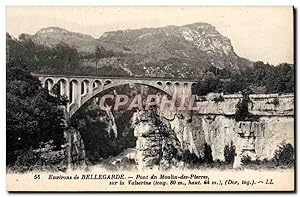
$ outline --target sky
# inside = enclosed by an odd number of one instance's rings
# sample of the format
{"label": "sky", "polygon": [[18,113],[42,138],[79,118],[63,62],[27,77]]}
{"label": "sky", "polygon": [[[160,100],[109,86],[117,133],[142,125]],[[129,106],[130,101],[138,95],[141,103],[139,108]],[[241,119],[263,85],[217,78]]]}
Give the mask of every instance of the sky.
{"label": "sky", "polygon": [[108,7],[92,6],[88,7],[64,6],[34,6],[17,7],[8,6],[6,9],[6,31],[16,37],[22,33],[33,34],[40,29],[45,27],[54,26],[64,28],[70,31],[83,33],[91,35],[98,39],[104,32],[111,31],[142,28],[149,27],[160,27],[170,25],[183,25],[198,22],[205,22],[214,25],[219,32],[230,39],[235,51],[239,56],[255,61],[262,61],[275,65],[284,62],[293,63],[293,11],[292,7],[194,7],[125,7]]}

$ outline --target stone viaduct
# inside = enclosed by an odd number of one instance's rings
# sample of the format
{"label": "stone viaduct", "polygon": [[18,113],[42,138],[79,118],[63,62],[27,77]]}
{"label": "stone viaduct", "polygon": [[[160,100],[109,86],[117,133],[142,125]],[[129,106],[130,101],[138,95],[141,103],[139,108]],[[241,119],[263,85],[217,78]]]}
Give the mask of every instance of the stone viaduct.
{"label": "stone viaduct", "polygon": [[67,119],[71,118],[76,112],[79,108],[89,100],[105,90],[118,86],[122,85],[139,84],[148,86],[160,90],[165,93],[171,96],[191,95],[191,89],[192,85],[196,82],[195,80],[181,79],[152,78],[132,77],[119,77],[97,76],[74,76],[60,75],[38,74],[32,74],[33,76],[38,77],[44,87],[51,91],[55,84],[58,84],[60,94],[65,96],[70,100],[67,106],[66,113]]}

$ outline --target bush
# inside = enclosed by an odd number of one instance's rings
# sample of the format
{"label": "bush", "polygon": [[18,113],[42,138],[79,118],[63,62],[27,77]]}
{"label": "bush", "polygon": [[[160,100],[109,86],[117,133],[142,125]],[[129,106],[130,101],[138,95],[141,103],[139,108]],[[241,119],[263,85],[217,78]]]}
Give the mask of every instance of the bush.
{"label": "bush", "polygon": [[212,100],[217,103],[220,102],[224,102],[225,100],[223,96],[221,95],[218,97],[216,97]]}
{"label": "bush", "polygon": [[236,110],[235,119],[236,121],[240,121],[245,120],[248,115],[249,117],[248,104],[250,101],[249,95],[243,94],[243,96],[242,100],[240,100],[236,106]]}
{"label": "bush", "polygon": [[25,166],[29,167],[35,165],[39,158],[37,156],[32,150],[32,149],[25,151],[21,151],[18,155],[17,159],[15,163],[16,166]]}
{"label": "bush", "polygon": [[248,155],[244,156],[246,155],[242,156],[241,161],[242,165],[249,165],[251,162],[251,157]]}
{"label": "bush", "polygon": [[203,78],[201,82],[196,83],[192,90],[193,94],[197,94],[198,96],[202,96],[207,94],[211,92],[216,92],[217,88],[220,83],[219,79],[211,72],[207,72]]}
{"label": "bush", "polygon": [[224,148],[224,153],[225,163],[228,164],[233,164],[235,156],[235,151],[236,149],[232,142],[232,140],[230,144],[231,145],[226,145]]}
{"label": "bush", "polygon": [[273,99],[274,100],[270,102],[266,102],[266,104],[274,104],[272,105],[277,106],[281,103],[279,103],[279,99],[277,97]]}
{"label": "bush", "polygon": [[279,99],[277,97],[273,100],[273,104],[276,106],[277,106],[281,103],[279,103]]}
{"label": "bush", "polygon": [[294,161],[294,147],[289,143],[283,142],[277,147],[279,148],[275,151],[274,158],[274,159],[277,165],[281,165],[286,166],[292,164]]}
{"label": "bush", "polygon": [[206,142],[204,148],[204,162],[209,163],[213,163],[212,151],[210,145],[209,146]]}
{"label": "bush", "polygon": [[189,152],[191,151],[187,150],[183,153],[182,160],[183,161],[186,163],[193,164],[199,163],[202,163],[202,159],[197,157],[195,153],[191,153]]}
{"label": "bush", "polygon": [[246,121],[244,120],[256,121],[260,118],[259,117],[250,113],[248,107],[249,103],[253,103],[252,102],[249,97],[249,94],[247,93],[243,93],[243,97],[238,103],[236,106],[235,120],[238,121]]}

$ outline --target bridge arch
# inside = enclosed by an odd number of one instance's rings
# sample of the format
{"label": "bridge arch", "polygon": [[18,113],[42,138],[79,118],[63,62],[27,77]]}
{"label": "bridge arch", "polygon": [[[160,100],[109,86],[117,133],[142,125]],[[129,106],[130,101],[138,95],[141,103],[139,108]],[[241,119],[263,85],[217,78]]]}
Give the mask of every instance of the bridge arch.
{"label": "bridge arch", "polygon": [[46,78],[43,84],[46,89],[48,89],[48,91],[51,91],[54,85],[55,85],[55,81],[54,78],[49,77],[47,78]]}
{"label": "bridge arch", "polygon": [[105,80],[103,85],[106,86],[112,83],[112,81],[110,80]]}
{"label": "bridge arch", "polygon": [[71,105],[76,102],[78,102],[78,95],[80,94],[81,90],[80,84],[81,84],[79,80],[75,79],[71,79],[70,83],[69,84],[69,95],[70,105]]}
{"label": "bridge arch", "polygon": [[62,79],[57,80],[56,84],[58,85],[58,90],[60,95],[63,96],[67,96],[67,97],[69,96],[67,92],[68,87],[68,83],[67,79],[62,78]]}
{"label": "bridge arch", "polygon": [[88,94],[90,90],[89,89],[90,81],[86,79],[85,79],[81,81],[81,92],[80,92],[82,96],[84,96]]}
{"label": "bridge arch", "polygon": [[74,107],[70,109],[69,116],[70,119],[85,103],[86,103],[98,95],[102,92],[106,91],[104,90],[112,89],[112,88],[124,85],[133,85],[137,84],[146,86],[157,89],[158,90],[170,96],[174,96],[171,94],[173,94],[172,92],[164,90],[161,86],[157,85],[156,84],[156,83],[151,84],[147,83],[127,82],[129,83],[116,83],[110,84],[106,86],[102,87],[104,88],[99,87],[95,88],[92,93],[93,94],[88,94],[85,98],[84,96],[80,104],[81,105],[74,106]]}
{"label": "bridge arch", "polygon": [[97,88],[102,86],[102,82],[99,80],[95,80],[91,83],[93,83],[93,88]]}
{"label": "bridge arch", "polygon": [[160,86],[164,85],[161,83],[163,82],[158,81],[156,84]]}

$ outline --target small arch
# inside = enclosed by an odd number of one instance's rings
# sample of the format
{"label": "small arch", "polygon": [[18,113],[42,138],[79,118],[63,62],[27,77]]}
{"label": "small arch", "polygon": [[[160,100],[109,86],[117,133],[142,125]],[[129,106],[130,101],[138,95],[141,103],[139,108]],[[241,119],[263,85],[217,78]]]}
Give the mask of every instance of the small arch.
{"label": "small arch", "polygon": [[70,81],[69,90],[69,100],[71,101],[68,101],[72,104],[74,102],[75,102],[76,95],[78,92],[77,88],[79,83],[77,80],[74,79]]}
{"label": "small arch", "polygon": [[189,84],[185,82],[183,85],[185,87],[189,86],[187,85]]}
{"label": "small arch", "polygon": [[157,82],[157,85],[162,86],[162,82],[158,81],[160,82]]}
{"label": "small arch", "polygon": [[191,85],[191,89],[192,93],[196,93],[197,85],[196,81],[195,83],[194,81]]}
{"label": "small arch", "polygon": [[169,82],[166,82],[167,87],[168,86],[171,86],[171,82],[167,81]]}
{"label": "small arch", "polygon": [[85,79],[85,81],[84,79],[81,83],[81,95],[85,95],[89,93],[89,84],[90,82],[89,81]]}
{"label": "small arch", "polygon": [[65,95],[66,93],[67,85],[67,81],[64,79],[60,79],[57,81],[58,87],[58,91],[61,96]]}
{"label": "small arch", "polygon": [[113,82],[111,80],[107,80],[104,82],[104,86],[111,84]]}
{"label": "small arch", "polygon": [[93,87],[94,89],[100,87],[102,83],[100,82],[102,81],[96,80],[93,82]]}
{"label": "small arch", "polygon": [[44,83],[44,88],[45,88],[50,92],[54,84],[54,80],[51,78],[47,78]]}
{"label": "small arch", "polygon": [[175,82],[175,86],[179,86],[180,85],[179,82]]}

